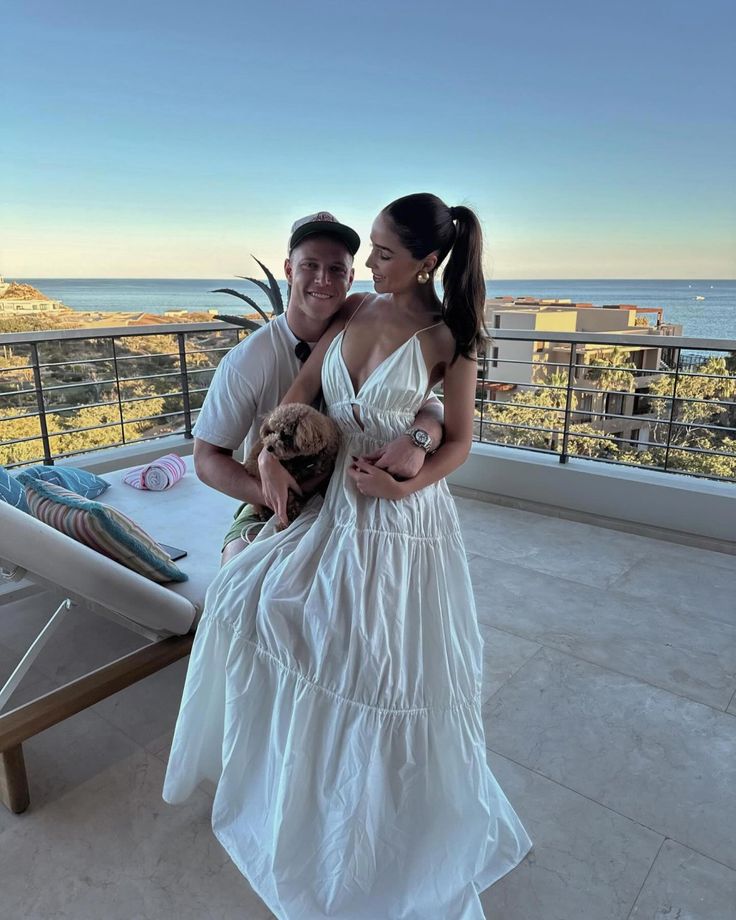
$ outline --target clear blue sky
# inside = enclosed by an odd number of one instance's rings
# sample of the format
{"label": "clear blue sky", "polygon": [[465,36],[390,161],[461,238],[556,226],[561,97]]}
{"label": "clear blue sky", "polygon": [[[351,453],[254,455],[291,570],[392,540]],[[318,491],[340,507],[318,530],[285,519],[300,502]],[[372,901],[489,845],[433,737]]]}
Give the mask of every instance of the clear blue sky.
{"label": "clear blue sky", "polygon": [[487,275],[497,278],[736,277],[736,41],[733,0],[623,0],[613,3],[538,0],[313,2],[188,2],[100,2],[8,0],[3,4],[0,129],[0,272],[9,277],[226,277],[251,270],[250,251],[280,271],[289,224],[296,216],[328,208],[366,237],[375,212],[397,195],[430,189],[450,203],[476,206],[487,232]]}

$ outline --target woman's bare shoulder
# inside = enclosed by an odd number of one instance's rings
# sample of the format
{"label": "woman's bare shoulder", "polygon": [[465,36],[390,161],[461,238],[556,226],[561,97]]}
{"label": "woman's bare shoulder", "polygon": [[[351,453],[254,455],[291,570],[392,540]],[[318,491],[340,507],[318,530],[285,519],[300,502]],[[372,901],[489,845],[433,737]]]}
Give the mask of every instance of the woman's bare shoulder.
{"label": "woman's bare shoulder", "polygon": [[376,299],[377,295],[372,293],[353,293],[348,296],[340,310],[335,314],[334,321],[341,321],[343,325],[346,325],[360,309],[369,310],[372,303]]}
{"label": "woman's bare shoulder", "polygon": [[455,339],[453,334],[449,327],[446,323],[441,322],[427,330],[427,337],[430,338],[433,347],[438,355],[442,355],[445,360],[450,360],[455,352]]}

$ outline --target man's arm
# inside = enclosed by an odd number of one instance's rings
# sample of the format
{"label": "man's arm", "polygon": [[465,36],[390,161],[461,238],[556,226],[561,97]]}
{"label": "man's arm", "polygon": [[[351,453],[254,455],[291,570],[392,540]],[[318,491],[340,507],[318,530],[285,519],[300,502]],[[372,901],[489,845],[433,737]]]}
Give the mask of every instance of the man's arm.
{"label": "man's arm", "polygon": [[199,438],[194,439],[194,465],[198,478],[212,488],[245,502],[261,505],[265,504],[260,482],[248,474],[242,464],[234,458],[231,450],[219,447]]}
{"label": "man's arm", "polygon": [[[384,469],[395,477],[403,479],[413,479],[421,470],[427,455],[424,449],[415,445],[407,435],[401,435],[374,453],[362,458],[365,462],[371,462],[380,469]],[[432,441],[432,450],[436,449],[442,441],[444,433],[444,408],[437,396],[431,395],[425,402],[417,414],[411,427],[417,427],[427,431]]]}
{"label": "man's arm", "polygon": [[254,332],[255,339],[250,337],[230,351],[218,365],[194,429],[194,466],[198,477],[210,487],[245,502],[264,505],[262,490],[258,479],[249,475],[242,464],[233,457],[233,452],[244,440],[253,426],[258,424],[258,409],[266,384],[272,380],[274,371],[274,355],[265,341]]}
{"label": "man's arm", "polygon": [[413,427],[419,427],[426,431],[432,439],[432,450],[436,449],[442,441],[444,433],[444,408],[442,402],[432,393],[420,409],[415,418]]}

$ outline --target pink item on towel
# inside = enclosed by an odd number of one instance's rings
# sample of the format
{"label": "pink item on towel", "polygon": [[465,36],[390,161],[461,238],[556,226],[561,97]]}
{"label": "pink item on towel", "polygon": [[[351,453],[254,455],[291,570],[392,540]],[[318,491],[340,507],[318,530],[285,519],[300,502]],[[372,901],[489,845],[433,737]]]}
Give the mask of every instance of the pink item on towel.
{"label": "pink item on towel", "polygon": [[179,455],[172,453],[164,456],[147,465],[135,468],[130,471],[123,477],[123,481],[134,488],[155,491],[162,491],[172,487],[185,475],[186,465]]}

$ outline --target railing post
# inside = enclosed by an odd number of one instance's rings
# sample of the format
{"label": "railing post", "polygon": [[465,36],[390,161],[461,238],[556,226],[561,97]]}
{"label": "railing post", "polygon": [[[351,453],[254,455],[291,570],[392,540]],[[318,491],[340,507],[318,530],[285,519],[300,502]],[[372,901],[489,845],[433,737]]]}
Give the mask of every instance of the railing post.
{"label": "railing post", "polygon": [[30,345],[31,359],[33,368],[34,382],[44,454],[44,463],[52,466],[54,461],[51,452],[50,441],[48,432],[42,382],[37,344],[31,341]]}
{"label": "railing post", "polygon": [[119,414],[120,419],[122,443],[126,443],[125,431],[124,427],[125,423],[121,399],[120,384],[115,341],[114,337],[111,337],[112,354],[117,395]]}
{"label": "railing post", "polygon": [[667,472],[669,457],[672,431],[674,418],[676,399],[677,387],[679,379],[679,375],[681,355],[681,348],[677,346],[676,350],[675,372],[667,432],[663,470]]}
{"label": "railing post", "polygon": [[577,344],[570,342],[570,358],[568,366],[568,374],[566,394],[566,400],[563,427],[563,437],[560,458],[560,463],[567,463],[568,455],[567,449],[569,436],[570,418],[570,410],[572,402],[573,374],[573,370],[576,364]]}
{"label": "railing post", "polygon": [[[488,344],[487,342],[483,349],[479,354],[478,359],[481,372],[480,381],[480,388],[481,392],[479,412],[480,412],[478,439],[481,444],[483,441],[484,412],[485,405],[487,365],[487,358],[485,349]],[[476,378],[476,386],[478,382],[478,378]]]}
{"label": "railing post", "polygon": [[185,420],[185,438],[192,438],[192,431],[191,408],[188,381],[185,340],[185,333],[177,333],[180,363],[181,380],[183,404]]}

